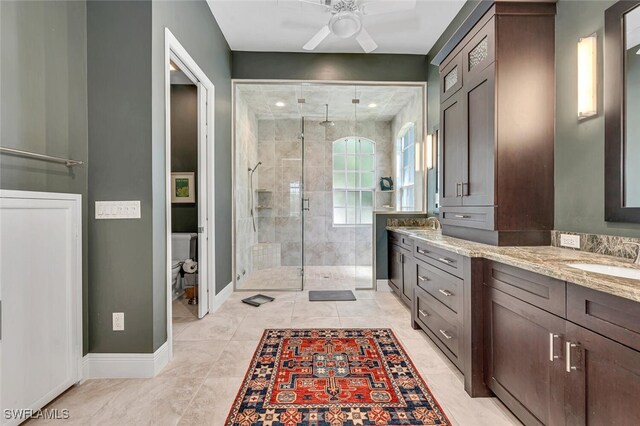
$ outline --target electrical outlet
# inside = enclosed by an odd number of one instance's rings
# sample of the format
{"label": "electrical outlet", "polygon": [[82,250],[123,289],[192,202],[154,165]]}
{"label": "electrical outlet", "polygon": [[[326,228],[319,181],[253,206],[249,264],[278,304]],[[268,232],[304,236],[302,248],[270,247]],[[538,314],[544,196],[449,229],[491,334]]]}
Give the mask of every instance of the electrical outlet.
{"label": "electrical outlet", "polygon": [[112,325],[113,331],[124,331],[124,313],[121,312],[119,313],[114,312],[112,315]]}
{"label": "electrical outlet", "polygon": [[580,236],[578,235],[562,234],[560,236],[560,245],[564,247],[568,247],[573,248],[580,249]]}

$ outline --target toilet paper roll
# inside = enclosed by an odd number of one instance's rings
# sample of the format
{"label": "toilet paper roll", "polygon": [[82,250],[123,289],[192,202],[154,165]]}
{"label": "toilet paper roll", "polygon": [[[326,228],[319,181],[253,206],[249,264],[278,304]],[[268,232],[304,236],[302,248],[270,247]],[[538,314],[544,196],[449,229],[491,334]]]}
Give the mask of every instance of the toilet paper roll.
{"label": "toilet paper roll", "polygon": [[183,265],[183,270],[187,273],[195,273],[197,270],[197,262],[194,261],[189,259],[190,260],[186,260]]}

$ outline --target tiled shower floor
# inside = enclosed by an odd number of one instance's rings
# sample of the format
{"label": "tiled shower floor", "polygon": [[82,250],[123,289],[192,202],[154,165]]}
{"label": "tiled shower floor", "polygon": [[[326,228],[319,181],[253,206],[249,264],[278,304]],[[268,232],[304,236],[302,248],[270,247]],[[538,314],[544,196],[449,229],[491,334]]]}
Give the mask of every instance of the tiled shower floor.
{"label": "tiled shower floor", "polygon": [[[372,266],[354,266],[305,266],[304,290],[330,290],[360,288],[372,288]],[[301,290],[301,279],[298,267],[288,266],[271,268],[254,271],[249,276],[239,280],[236,289],[241,290]]]}

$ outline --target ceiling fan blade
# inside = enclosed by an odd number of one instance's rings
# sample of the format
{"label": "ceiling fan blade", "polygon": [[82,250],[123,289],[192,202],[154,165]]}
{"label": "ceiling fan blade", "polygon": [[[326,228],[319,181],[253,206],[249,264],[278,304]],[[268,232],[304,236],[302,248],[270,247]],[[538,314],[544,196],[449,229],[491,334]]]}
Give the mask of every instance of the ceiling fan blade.
{"label": "ceiling fan blade", "polygon": [[378,46],[372,38],[365,28],[362,28],[360,32],[356,37],[357,41],[365,52],[365,53],[369,53],[375,50]]}
{"label": "ceiling fan blade", "polygon": [[376,15],[395,12],[411,10],[415,8],[416,4],[416,0],[398,0],[394,1],[384,0],[379,0],[375,1],[368,1],[362,4],[361,10],[364,15]]}
{"label": "ceiling fan blade", "polygon": [[328,25],[324,25],[303,47],[304,50],[314,50],[331,32]]}

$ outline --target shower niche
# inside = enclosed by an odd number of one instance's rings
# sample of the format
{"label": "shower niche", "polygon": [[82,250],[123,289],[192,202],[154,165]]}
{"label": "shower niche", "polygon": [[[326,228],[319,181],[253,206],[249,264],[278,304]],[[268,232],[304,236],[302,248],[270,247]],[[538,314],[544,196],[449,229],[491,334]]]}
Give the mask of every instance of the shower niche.
{"label": "shower niche", "polygon": [[[241,290],[362,289],[373,287],[373,221],[376,213],[398,210],[424,212],[425,171],[422,159],[425,109],[424,100],[425,84],[385,85],[362,85],[305,83],[245,82],[235,81],[234,86],[234,289]],[[393,178],[395,190],[382,192],[379,184],[381,177]],[[405,130],[409,127],[413,129],[410,145]]]}

